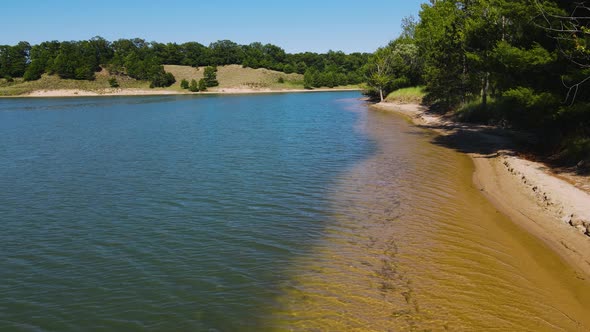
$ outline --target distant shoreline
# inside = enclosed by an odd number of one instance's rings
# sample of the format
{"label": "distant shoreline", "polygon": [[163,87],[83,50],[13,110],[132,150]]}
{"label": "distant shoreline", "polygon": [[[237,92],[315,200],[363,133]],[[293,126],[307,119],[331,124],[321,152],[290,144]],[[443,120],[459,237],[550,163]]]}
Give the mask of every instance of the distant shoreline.
{"label": "distant shoreline", "polygon": [[0,96],[0,98],[52,98],[75,97],[98,97],[121,96],[154,96],[177,95],[223,95],[246,94],[292,93],[324,92],[362,91],[360,88],[326,88],[304,89],[262,89],[240,88],[218,88],[214,90],[196,93],[159,89],[139,89],[130,88],[126,89],[107,89],[94,91],[90,90],[74,89],[65,89],[37,90],[27,94],[7,96]]}

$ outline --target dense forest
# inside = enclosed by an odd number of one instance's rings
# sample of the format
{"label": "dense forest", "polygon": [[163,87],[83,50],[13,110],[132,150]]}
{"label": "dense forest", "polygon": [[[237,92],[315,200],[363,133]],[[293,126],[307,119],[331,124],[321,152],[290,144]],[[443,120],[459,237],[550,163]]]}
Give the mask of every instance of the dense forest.
{"label": "dense forest", "polygon": [[28,81],[39,79],[43,74],[58,75],[62,78],[84,80],[93,80],[96,72],[106,67],[111,74],[124,74],[136,79],[152,81],[152,87],[170,86],[175,81],[173,76],[165,72],[162,65],[213,66],[236,64],[252,68],[265,68],[290,73],[305,74],[305,84],[308,88],[324,86],[330,87],[341,85],[361,83],[364,79],[362,66],[366,64],[369,54],[363,53],[346,54],[342,52],[330,51],[324,54],[310,52],[290,54],[278,46],[256,42],[248,45],[240,45],[228,40],[224,40],[211,43],[208,47],[196,42],[188,42],[183,44],[150,42],[140,39],[122,39],[110,42],[100,37],[95,37],[89,40],[79,41],[48,41],[32,46],[27,42],[21,42],[16,45],[0,45],[0,78],[10,79],[21,77]]}
{"label": "dense forest", "polygon": [[400,37],[378,50],[371,57],[366,69],[371,92],[377,98],[383,99],[390,91],[411,86],[423,86],[426,93],[424,100],[434,110],[453,111],[459,120],[500,125],[536,133],[539,140],[538,146],[555,161],[572,164],[585,159],[590,160],[590,9],[581,2],[560,0],[432,0],[422,6],[418,19],[406,18],[402,24],[403,32]]}

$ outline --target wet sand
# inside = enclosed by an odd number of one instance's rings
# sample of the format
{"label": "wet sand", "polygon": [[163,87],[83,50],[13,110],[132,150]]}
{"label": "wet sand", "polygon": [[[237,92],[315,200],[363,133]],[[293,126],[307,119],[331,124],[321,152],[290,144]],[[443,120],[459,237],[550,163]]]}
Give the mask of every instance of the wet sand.
{"label": "wet sand", "polygon": [[510,136],[505,132],[491,127],[453,123],[438,116],[427,113],[424,107],[412,104],[403,105],[387,103],[380,103],[376,108],[408,116],[415,125],[435,131],[441,135],[433,141],[440,145],[466,153],[473,159],[475,170],[473,178],[475,184],[494,205],[498,209],[514,222],[544,242],[576,268],[584,278],[590,278],[590,231],[586,229],[580,230],[572,225],[574,219],[590,221],[590,193],[552,174],[549,168],[540,163],[524,159],[515,154]]}
{"label": "wet sand", "polygon": [[439,134],[419,128],[388,112],[369,111],[359,106],[356,111],[363,114],[359,129],[372,137],[377,145],[375,154],[342,175],[332,193],[333,214],[326,226],[325,237],[291,267],[292,278],[283,287],[284,295],[277,299],[277,326],[291,330],[368,331],[404,330],[461,331],[499,330],[504,331],[590,331],[590,282],[543,241],[516,224],[492,205],[479,186],[473,185],[474,161],[464,153],[436,144]]}

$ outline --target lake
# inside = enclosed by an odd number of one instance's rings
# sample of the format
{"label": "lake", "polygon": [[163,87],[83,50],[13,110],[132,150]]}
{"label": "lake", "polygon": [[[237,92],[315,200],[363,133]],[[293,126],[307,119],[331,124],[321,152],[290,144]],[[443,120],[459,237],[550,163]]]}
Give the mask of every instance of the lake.
{"label": "lake", "polygon": [[467,156],[431,143],[436,134],[412,126],[400,117],[368,108],[357,91],[291,94],[113,97],[34,99],[0,99],[0,331],[149,331],[398,330],[402,329],[437,330],[589,330],[590,286],[542,243],[518,228],[494,209],[471,183],[473,164]]}

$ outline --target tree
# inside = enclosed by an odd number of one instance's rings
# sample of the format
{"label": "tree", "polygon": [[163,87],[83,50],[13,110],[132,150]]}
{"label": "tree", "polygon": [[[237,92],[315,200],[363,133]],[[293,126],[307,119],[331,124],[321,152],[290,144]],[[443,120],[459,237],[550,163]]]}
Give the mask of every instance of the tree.
{"label": "tree", "polygon": [[27,81],[32,81],[37,80],[41,77],[44,72],[44,67],[41,62],[40,60],[34,59],[29,65],[23,76],[24,80]]}
{"label": "tree", "polygon": [[387,48],[379,48],[370,59],[367,65],[366,70],[367,84],[378,91],[381,103],[384,100],[384,92],[387,86],[392,80],[391,74],[392,66],[392,57],[391,50]]}
{"label": "tree", "polygon": [[96,60],[97,64],[101,65],[105,65],[109,63],[109,61],[113,58],[114,52],[110,42],[99,36],[91,38],[88,45],[90,50],[93,54]]}
{"label": "tree", "polygon": [[181,88],[184,89],[188,89],[189,87],[189,83],[186,79],[182,79],[180,85]]}
{"label": "tree", "polygon": [[[197,66],[239,64],[245,67],[263,68],[292,73],[304,74],[308,69],[313,69],[312,82],[307,86],[332,86],[342,84],[362,82],[363,68],[369,57],[368,53],[356,53],[348,54],[338,51],[329,51],[323,54],[309,52],[290,54],[278,46],[256,42],[246,45],[240,45],[228,40],[214,42],[208,47],[195,42],[189,42],[184,44],[149,42],[139,38],[115,40],[111,42],[99,36],[87,40],[75,41],[48,41],[31,47],[26,41],[13,45],[0,45],[0,77],[23,77],[28,81],[39,79],[44,73],[66,79],[93,80],[96,73],[105,68],[112,75],[126,75],[134,79],[150,81],[152,87],[167,86],[175,79],[166,73],[162,66],[168,64]],[[215,71],[209,68],[204,79],[208,87],[219,85]]]}
{"label": "tree", "polygon": [[207,84],[205,80],[204,79],[200,79],[198,83],[198,90],[201,91],[206,91],[207,89]]}
{"label": "tree", "polygon": [[150,86],[151,88],[158,87],[167,87],[175,83],[175,77],[170,73],[164,71],[162,66],[160,66],[161,70],[162,71],[158,71],[155,75],[151,76],[151,82]]}
{"label": "tree", "polygon": [[320,87],[318,78],[319,74],[318,70],[316,68],[312,67],[313,68],[309,68],[305,71],[304,78],[304,88],[307,89],[311,89],[314,87]]}
{"label": "tree", "polygon": [[217,80],[217,67],[209,66],[205,68],[204,73],[204,81],[207,87],[214,87],[219,85],[219,83]]}
{"label": "tree", "polygon": [[95,78],[95,74],[93,69],[90,65],[86,64],[85,64],[75,68],[74,74],[74,78],[78,80],[94,80]]}
{"label": "tree", "polygon": [[502,33],[502,22],[501,7],[497,6],[492,6],[488,0],[476,0],[471,3],[465,16],[465,41],[466,57],[474,79],[473,85],[477,86],[477,81],[481,81],[481,102],[484,109],[487,107],[487,101],[489,93],[491,68],[493,64],[491,60],[494,48],[501,39]]}
{"label": "tree", "polygon": [[190,83],[190,86],[188,87],[189,91],[193,92],[197,92],[201,89],[199,89],[199,85],[195,79],[192,79]]}
{"label": "tree", "polygon": [[411,15],[406,17],[402,18],[402,25],[401,23],[402,32],[400,36],[400,38],[405,39],[409,39],[411,40],[415,38],[416,26],[417,28],[418,23],[415,17]]}
{"label": "tree", "polygon": [[440,101],[446,106],[453,106],[462,101],[466,101],[469,86],[467,82],[468,70],[465,49],[465,36],[464,32],[465,18],[462,11],[464,8],[461,1],[449,0],[434,1],[432,5],[423,4],[419,15],[420,21],[415,30],[415,39],[424,63],[424,79],[429,99],[433,101]]}
{"label": "tree", "polygon": [[218,65],[237,64],[242,63],[244,57],[244,53],[242,47],[236,43],[228,40],[221,40],[210,44],[209,48],[211,53],[210,57],[212,65]]}
{"label": "tree", "polygon": [[566,100],[573,104],[575,101],[581,86],[590,80],[590,5],[585,2],[573,2],[569,3],[561,11],[554,8],[548,8],[545,4],[538,0],[534,0],[540,22],[539,26],[549,33],[550,36],[555,39],[559,50],[562,55],[581,70],[577,75],[569,75],[573,83],[563,83],[568,90]]}
{"label": "tree", "polygon": [[20,42],[14,46],[5,45],[0,47],[0,77],[21,77],[25,74],[31,48],[30,44],[27,42]]}

